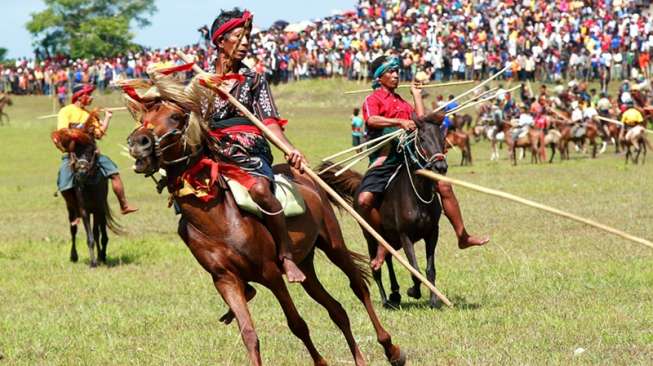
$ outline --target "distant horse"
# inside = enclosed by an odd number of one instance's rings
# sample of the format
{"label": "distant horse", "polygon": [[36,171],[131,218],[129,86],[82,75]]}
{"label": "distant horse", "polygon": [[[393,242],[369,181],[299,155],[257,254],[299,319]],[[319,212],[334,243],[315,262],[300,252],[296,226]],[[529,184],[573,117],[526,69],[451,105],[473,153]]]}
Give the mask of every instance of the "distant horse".
{"label": "distant horse", "polygon": [[[113,218],[112,213],[107,201],[108,185],[107,181],[98,170],[97,162],[98,154],[95,140],[83,130],[77,129],[64,129],[52,132],[52,139],[57,147],[69,154],[70,162],[74,175],[74,189],[61,192],[66,203],[68,214],[68,219],[71,223],[70,228],[72,243],[70,255],[71,262],[78,262],[78,256],[76,245],[77,224],[73,222],[81,218],[85,229],[91,267],[97,267],[98,260],[106,264],[106,256],[109,238],[107,234],[107,227],[116,234],[120,234],[122,230]],[[97,245],[98,259],[93,251]],[[93,221],[91,226],[91,216]]]}
{"label": "distant horse", "polygon": [[647,149],[653,147],[647,137],[645,128],[642,126],[635,126],[625,133],[623,144],[626,151],[625,160],[626,165],[631,158],[634,164],[638,164],[640,154],[643,153],[642,160],[642,164],[644,164],[646,159]]}
{"label": "distant horse", "polygon": [[8,95],[4,94],[0,94],[0,126],[4,125],[4,121],[5,119],[8,124],[10,120],[10,119],[8,114],[3,110],[7,106],[12,106],[13,104],[12,100]]}
{"label": "distant horse", "polygon": [[[211,275],[217,290],[229,307],[229,311],[219,320],[227,324],[236,319],[252,365],[261,365],[259,342],[247,304],[257,294],[249,282],[259,283],[272,291],[284,312],[290,329],[304,344],[316,365],[327,365],[314,345],[307,325],[298,312],[284,282],[272,235],[261,219],[240,209],[219,172],[237,168],[210,155],[211,138],[205,134],[201,144],[189,143],[190,110],[200,114],[200,101],[186,96],[183,87],[161,83],[156,85],[162,95],[176,90],[176,97],[158,97],[146,101],[128,100],[130,110],[141,123],[128,137],[130,153],[135,159],[135,173],[150,175],[162,169],[166,170],[166,186],[181,212],[178,233],[202,267]],[[365,257],[348,250],[334,211],[325,193],[314,181],[283,164],[274,167],[275,173],[282,173],[294,181],[306,205],[305,213],[287,219],[292,246],[293,256],[306,278],[301,284],[308,295],[325,308],[346,339],[356,365],[365,365],[365,360],[352,333],[349,318],[343,307],[323,287],[316,274],[314,266],[315,248],[321,249],[330,261],[347,275],[352,290],[365,307],[387,358],[392,365],[405,365],[405,354],[392,341],[390,334],[383,328],[372,305],[366,280],[369,276]],[[208,197],[203,199],[193,194],[185,195],[179,193],[190,177],[197,182],[201,182]]]}
{"label": "distant horse", "polygon": [[538,163],[541,156],[541,144],[543,140],[543,131],[533,128],[529,128],[525,135],[515,140],[513,140],[511,128],[511,123],[505,123],[503,127],[503,131],[510,154],[510,158],[514,166],[517,164],[516,148],[530,149],[531,153],[531,163]]}
{"label": "distant horse", "polygon": [[472,165],[472,155],[470,141],[470,136],[462,131],[448,131],[447,135],[445,140],[447,148],[451,148],[456,147],[461,150],[461,156],[462,154],[460,166]]}
{"label": "distant horse", "polygon": [[[395,249],[403,248],[410,263],[415,269],[419,268],[415,254],[414,243],[423,239],[426,246],[426,277],[431,283],[435,283],[436,274],[435,253],[439,232],[438,222],[441,215],[440,201],[434,192],[435,188],[433,181],[414,174],[415,169],[432,169],[442,174],[446,173],[447,165],[443,149],[443,141],[439,125],[443,116],[430,115],[422,121],[416,121],[418,128],[417,137],[401,147],[404,163],[398,170],[394,179],[390,182],[379,203],[380,222],[369,222]],[[326,183],[353,204],[357,211],[362,212],[356,199],[363,176],[351,169],[338,176],[329,170],[321,174]],[[401,297],[393,266],[392,256],[388,255],[385,261],[388,267],[392,292],[388,300],[381,278],[381,270],[372,272],[379,289],[382,302],[386,307],[397,307],[401,301]],[[419,280],[413,276],[413,286],[407,290],[408,296],[419,299],[421,295]],[[370,256],[376,256],[378,242],[364,231]],[[430,294],[430,306],[438,306],[436,295]],[[328,163],[320,168],[327,167]]]}

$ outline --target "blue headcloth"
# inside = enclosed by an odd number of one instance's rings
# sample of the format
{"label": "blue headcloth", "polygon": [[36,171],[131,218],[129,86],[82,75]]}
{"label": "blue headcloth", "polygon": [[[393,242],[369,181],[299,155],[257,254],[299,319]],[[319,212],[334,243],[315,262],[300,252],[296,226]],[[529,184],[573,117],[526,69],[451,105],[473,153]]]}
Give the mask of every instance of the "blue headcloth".
{"label": "blue headcloth", "polygon": [[385,73],[394,69],[398,69],[400,66],[400,60],[396,57],[390,57],[381,65],[374,71],[372,87],[376,89],[381,86],[379,79]]}

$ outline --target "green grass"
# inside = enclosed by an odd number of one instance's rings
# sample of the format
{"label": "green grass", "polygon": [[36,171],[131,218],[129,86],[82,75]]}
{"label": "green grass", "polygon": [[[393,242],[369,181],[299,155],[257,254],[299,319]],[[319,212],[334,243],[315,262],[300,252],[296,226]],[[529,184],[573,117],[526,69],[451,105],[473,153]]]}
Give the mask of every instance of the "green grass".
{"label": "green grass", "polygon": [[[121,166],[129,198],[141,211],[120,219],[129,234],[110,238],[108,267],[89,269],[85,244],[80,245],[80,264],[68,262],[69,236],[63,199],[52,197],[60,155],[48,139],[55,120],[38,121],[35,116],[52,113],[50,99],[23,96],[8,111],[13,121],[0,132],[0,365],[70,364],[200,364],[245,365],[248,361],[236,325],[224,326],[217,319],[226,309],[211,282],[175,233],[177,217],[166,207],[167,197],[156,195],[152,182],[130,171],[130,161],[118,153],[134,123],[126,112],[116,112],[109,135],[100,143],[101,149]],[[491,234],[492,242],[485,248],[459,251],[449,223],[443,218],[437,254],[438,273],[437,286],[457,305],[451,309],[431,310],[425,300],[404,299],[405,308],[395,311],[381,310],[375,285],[372,296],[385,326],[408,355],[410,365],[461,364],[650,364],[653,359],[653,250],[556,216],[459,188],[457,192],[468,226],[472,232]],[[514,168],[505,160],[489,163],[489,147],[484,143],[473,145],[475,166],[450,169],[450,176],[513,193],[614,226],[641,237],[653,239],[653,164],[625,167],[622,156],[606,153],[594,161],[576,153],[569,162],[537,165],[522,162]],[[310,81],[275,88],[275,96],[285,118],[289,118],[288,135],[316,166],[320,158],[349,146],[349,118],[352,107],[359,106],[365,94],[345,98],[342,91],[366,86],[336,81]],[[307,365],[311,358],[287,328],[281,310],[269,292],[259,287],[259,294],[250,305],[259,336],[264,363],[274,365]],[[349,289],[345,277],[328,263],[324,255],[317,255],[318,272],[326,287],[341,301],[349,313],[356,338],[371,365],[386,364],[365,313]],[[316,345],[331,364],[352,364],[344,339],[325,313],[295,285],[290,288],[300,311],[309,324]],[[341,221],[349,247],[359,252],[367,253],[359,228],[344,214]],[[97,105],[120,105],[116,94],[98,98]],[[405,269],[398,270],[403,293],[411,282]],[[449,153],[452,165],[460,160],[456,151]],[[417,247],[423,269],[423,244]],[[111,194],[110,202],[116,212],[116,200]],[[585,352],[573,355],[581,347]]]}

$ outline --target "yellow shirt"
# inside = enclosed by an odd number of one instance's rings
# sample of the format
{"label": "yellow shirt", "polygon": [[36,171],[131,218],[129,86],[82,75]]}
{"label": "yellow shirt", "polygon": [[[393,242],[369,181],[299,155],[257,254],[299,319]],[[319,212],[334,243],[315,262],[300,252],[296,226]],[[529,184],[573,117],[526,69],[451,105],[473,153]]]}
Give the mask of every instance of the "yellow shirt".
{"label": "yellow shirt", "polygon": [[86,122],[90,114],[86,111],[74,104],[70,104],[60,109],[58,116],[57,130],[65,128],[80,127],[73,125],[82,124]]}
{"label": "yellow shirt", "polygon": [[622,114],[621,122],[629,126],[633,126],[639,123],[643,123],[643,117],[641,113],[636,109],[635,108],[631,108],[627,110]]}

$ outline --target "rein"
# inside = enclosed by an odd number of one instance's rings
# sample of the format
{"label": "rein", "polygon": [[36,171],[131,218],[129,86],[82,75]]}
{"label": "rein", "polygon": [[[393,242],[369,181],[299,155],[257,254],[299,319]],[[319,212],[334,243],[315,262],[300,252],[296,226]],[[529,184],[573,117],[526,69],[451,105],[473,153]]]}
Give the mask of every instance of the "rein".
{"label": "rein", "polygon": [[[429,170],[429,169],[435,162],[447,158],[443,153],[437,153],[429,158],[426,158],[419,139],[419,133],[416,132],[411,134],[400,142],[397,148],[398,152],[402,153],[408,174],[409,179],[412,188],[417,198],[423,203],[427,205],[432,203],[435,197],[435,193],[431,191],[431,197],[428,199],[423,198],[419,193],[416,187],[412,176],[413,174],[411,170],[411,162],[416,165],[421,169]],[[423,160],[425,164],[422,163]]]}

